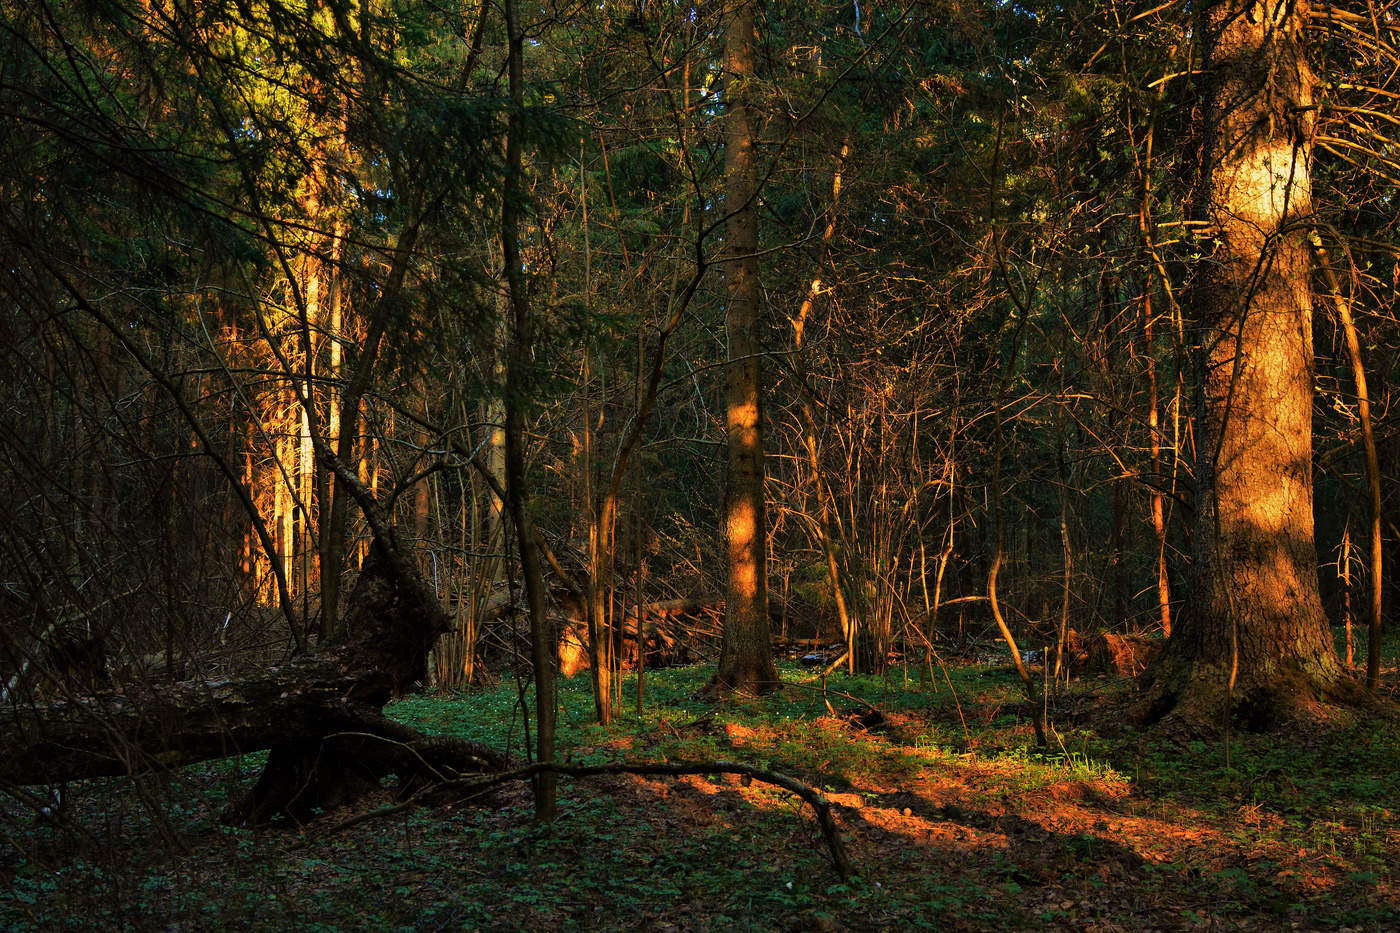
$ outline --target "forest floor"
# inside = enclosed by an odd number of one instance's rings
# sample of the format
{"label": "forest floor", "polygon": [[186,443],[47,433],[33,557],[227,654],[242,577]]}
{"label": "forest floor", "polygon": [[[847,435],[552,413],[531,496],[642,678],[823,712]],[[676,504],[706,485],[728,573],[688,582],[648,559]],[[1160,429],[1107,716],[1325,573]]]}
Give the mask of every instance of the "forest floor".
{"label": "forest floor", "polygon": [[[586,674],[562,684],[561,746],[574,763],[733,759],[792,774],[821,789],[832,802],[858,876],[843,884],[833,869],[810,810],[786,792],[732,778],[611,777],[560,781],[560,819],[547,827],[532,821],[529,788],[513,785],[471,805],[406,810],[354,822],[389,796],[309,825],[254,832],[218,826],[216,812],[255,777],[262,758],[255,755],[197,766],[164,780],[87,782],[70,786],[58,818],[0,799],[0,929],[528,930],[1019,930],[1394,929],[1400,926],[1400,723],[1343,716],[1280,736],[1245,735],[1171,743],[1125,726],[1117,710],[1131,684],[1107,679],[1076,680],[1049,705],[1054,748],[1036,752],[1017,683],[1005,665],[982,659],[936,668],[926,681],[897,665],[886,677],[828,677],[785,665],[783,690],[765,700],[717,705],[697,698],[709,671],[702,667],[649,672],[642,715],[635,711],[635,677],[624,678],[624,711],[610,728],[595,727]],[[390,708],[398,718],[430,731],[468,737],[521,752],[517,687],[510,684],[453,698],[413,696]]]}

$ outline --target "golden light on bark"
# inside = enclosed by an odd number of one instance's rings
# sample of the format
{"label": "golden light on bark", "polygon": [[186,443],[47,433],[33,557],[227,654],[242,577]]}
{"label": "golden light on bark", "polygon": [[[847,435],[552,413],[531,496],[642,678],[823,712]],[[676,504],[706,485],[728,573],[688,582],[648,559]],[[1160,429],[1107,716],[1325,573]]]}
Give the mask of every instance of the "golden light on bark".
{"label": "golden light on bark", "polygon": [[756,397],[749,397],[731,404],[728,409],[728,425],[732,440],[748,449],[753,449],[760,443],[759,428],[760,415]]}
{"label": "golden light on bark", "polygon": [[726,254],[725,280],[728,303],[725,326],[728,348],[726,370],[726,464],[723,526],[727,540],[726,606],[720,661],[715,680],[716,690],[750,692],[768,689],[777,681],[767,617],[765,483],[762,414],[762,345],[757,336],[763,298],[759,282],[754,115],[749,103],[756,47],[754,3],[741,3],[733,9],[723,35],[727,69],[724,150],[725,202],[734,208],[725,225]]}
{"label": "golden light on bark", "polygon": [[1297,215],[1307,210],[1310,202],[1310,174],[1303,158],[1302,150],[1291,141],[1286,139],[1262,142],[1240,160],[1238,169],[1228,189],[1228,210],[1235,220],[1257,229],[1260,235],[1276,226],[1280,218],[1286,214]]}
{"label": "golden light on bark", "polygon": [[757,532],[755,511],[751,503],[746,498],[730,503],[726,521],[727,537],[731,560],[731,583],[737,596],[753,600],[758,594],[758,567],[752,557],[754,539]]}
{"label": "golden light on bark", "polygon": [[1312,267],[1306,236],[1311,213],[1311,169],[1317,82],[1305,49],[1306,0],[1272,5],[1254,0],[1217,0],[1197,8],[1202,158],[1193,213],[1205,232],[1183,302],[1197,342],[1193,349],[1198,393],[1195,417],[1197,510],[1187,608],[1154,672],[1153,718],[1181,705],[1189,716],[1213,714],[1222,706],[1255,729],[1269,728],[1301,702],[1328,697],[1339,683],[1340,671],[1318,585],[1313,516],[1313,446]]}

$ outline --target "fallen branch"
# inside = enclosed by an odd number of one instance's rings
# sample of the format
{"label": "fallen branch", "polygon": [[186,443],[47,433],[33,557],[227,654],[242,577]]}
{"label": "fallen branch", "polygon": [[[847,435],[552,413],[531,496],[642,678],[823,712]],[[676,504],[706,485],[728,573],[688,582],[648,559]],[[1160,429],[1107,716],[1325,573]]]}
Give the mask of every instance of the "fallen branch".
{"label": "fallen branch", "polygon": [[712,761],[708,762],[616,763],[600,765],[573,765],[553,763],[537,763],[481,778],[461,778],[425,787],[403,802],[355,816],[332,827],[321,838],[373,819],[394,814],[415,806],[423,795],[439,796],[450,789],[458,799],[469,798],[506,783],[530,780],[542,773],[553,773],[576,778],[621,774],[675,776],[721,774],[733,774],[781,788],[799,797],[813,809],[836,871],[842,881],[849,880],[854,870],[832,816],[830,802],[814,788],[791,776],[736,762]]}

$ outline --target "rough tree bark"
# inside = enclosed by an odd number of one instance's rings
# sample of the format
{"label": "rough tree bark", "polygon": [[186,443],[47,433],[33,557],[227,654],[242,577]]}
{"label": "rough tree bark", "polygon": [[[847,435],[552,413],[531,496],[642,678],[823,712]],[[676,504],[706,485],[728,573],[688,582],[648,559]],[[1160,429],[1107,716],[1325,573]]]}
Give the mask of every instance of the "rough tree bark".
{"label": "rough tree bark", "polygon": [[725,479],[724,525],[728,571],[721,655],[712,688],[717,692],[757,693],[772,689],[779,682],[772,655],[767,605],[766,546],[760,347],[757,337],[760,297],[758,276],[756,186],[753,114],[749,103],[756,45],[753,3],[745,1],[734,8],[724,34],[726,116],[724,158],[725,208],[729,215],[726,235],[728,308],[726,318],[728,353],[726,389],[727,421],[727,471]]}
{"label": "rough tree bark", "polygon": [[1193,567],[1186,606],[1166,651],[1151,672],[1150,719],[1177,708],[1188,719],[1207,720],[1227,708],[1231,719],[1248,728],[1269,728],[1301,702],[1330,697],[1346,687],[1319,596],[1314,538],[1311,423],[1313,391],[1311,268],[1305,221],[1309,213],[1315,78],[1306,57],[1301,31],[1308,18],[1307,0],[1223,0],[1200,7],[1195,25],[1201,48],[1202,153],[1194,213],[1205,235],[1185,303],[1196,329],[1197,507]]}

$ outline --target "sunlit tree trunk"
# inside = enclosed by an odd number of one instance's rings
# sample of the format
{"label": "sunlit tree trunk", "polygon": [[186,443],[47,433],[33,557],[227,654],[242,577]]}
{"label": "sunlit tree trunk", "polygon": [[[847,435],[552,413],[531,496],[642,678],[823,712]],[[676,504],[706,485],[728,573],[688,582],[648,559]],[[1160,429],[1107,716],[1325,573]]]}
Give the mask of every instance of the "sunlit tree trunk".
{"label": "sunlit tree trunk", "polygon": [[275,449],[276,465],[272,480],[275,484],[274,511],[278,534],[277,541],[278,551],[277,556],[283,576],[293,597],[298,595],[294,571],[295,537],[295,511],[293,494],[298,436],[299,412],[290,398],[279,397],[277,404],[277,443]]}
{"label": "sunlit tree trunk", "polygon": [[1351,551],[1350,528],[1350,515],[1344,528],[1338,554],[1338,576],[1342,585],[1343,613],[1343,623],[1345,635],[1345,648],[1344,661],[1347,668],[1351,669],[1354,663],[1354,644],[1352,598]]}
{"label": "sunlit tree trunk", "polygon": [[[301,324],[302,336],[302,383],[300,395],[303,405],[297,412],[296,511],[294,550],[303,604],[303,625],[310,619],[306,601],[316,576],[312,556],[319,565],[320,551],[316,546],[317,535],[313,530],[314,494],[318,472],[313,445],[313,422],[317,421],[317,378],[321,375],[318,360],[318,343],[325,328],[323,300],[327,270],[320,256],[321,237],[316,236],[303,263]],[[317,196],[308,199],[308,218],[313,223],[319,219],[320,201]],[[311,183],[322,184],[317,176]]]}
{"label": "sunlit tree trunk", "polygon": [[1224,704],[1248,727],[1267,727],[1301,698],[1326,695],[1340,682],[1341,672],[1319,595],[1313,521],[1311,263],[1303,220],[1311,210],[1310,172],[1315,81],[1299,35],[1308,17],[1307,1],[1228,0],[1199,9],[1196,26],[1202,61],[1202,156],[1195,219],[1203,225],[1202,249],[1185,302],[1196,329],[1197,506],[1194,561],[1187,604],[1157,671],[1157,714],[1177,704],[1187,716],[1217,710]]}
{"label": "sunlit tree trunk", "polygon": [[[586,602],[585,609],[596,716],[599,723],[606,724],[611,721],[613,708],[612,695],[612,635],[608,607],[612,585],[611,572],[614,542],[612,533],[618,500],[618,489],[611,483],[595,501],[593,486],[593,442],[592,425],[585,423],[586,474],[585,497],[589,504],[588,545],[589,572],[586,584]],[[585,406],[586,421],[593,417],[591,406]]]}
{"label": "sunlit tree trunk", "polygon": [[[1139,209],[1139,227],[1143,240],[1144,263],[1147,270],[1144,275],[1142,304],[1143,354],[1147,374],[1150,495],[1150,515],[1156,548],[1155,562],[1157,585],[1158,610],[1162,634],[1169,637],[1171,633],[1171,594],[1166,555],[1167,517],[1162,470],[1162,428],[1160,420],[1160,392],[1154,328],[1155,318],[1153,299],[1154,287],[1159,277],[1153,241],[1150,207],[1150,190],[1155,133],[1148,129],[1142,159],[1142,191]],[[1170,296],[1170,285],[1163,281],[1163,286]]]}
{"label": "sunlit tree trunk", "polygon": [[[338,449],[341,430],[339,393],[333,384],[342,374],[345,312],[339,267],[342,259],[347,228],[343,219],[337,219],[333,226],[329,247],[327,349],[328,360],[326,374],[333,382],[325,391],[327,413],[326,440],[333,449]],[[317,517],[321,603],[320,631],[325,632],[335,627],[335,617],[338,607],[340,584],[342,545],[331,541],[332,498],[335,486],[328,471],[318,471],[316,486]]]}
{"label": "sunlit tree trunk", "polygon": [[[1064,663],[1064,656],[1069,630],[1069,618],[1072,594],[1073,570],[1073,543],[1069,524],[1070,508],[1070,476],[1066,456],[1064,433],[1064,409],[1062,405],[1056,412],[1054,425],[1056,438],[1056,462],[1059,480],[1058,484],[1059,526],[1062,555],[1061,605],[1053,673],[1053,679],[1058,683],[1062,670],[1068,673]],[[1063,376],[1061,394],[1064,395]]]}
{"label": "sunlit tree trunk", "polygon": [[[612,714],[611,676],[612,666],[607,650],[611,645],[605,612],[604,583],[611,556],[607,534],[610,525],[601,517],[615,505],[615,497],[610,490],[600,497],[595,495],[595,433],[593,399],[593,360],[591,342],[585,339],[582,347],[581,380],[583,413],[580,442],[583,511],[586,519],[586,550],[588,563],[583,606],[590,660],[590,674],[594,696],[596,719],[601,724],[609,724]],[[582,209],[584,302],[592,301],[592,253],[588,216],[589,207],[587,178],[579,180],[579,202]],[[561,639],[561,665],[564,645],[574,639]]]}
{"label": "sunlit tree trunk", "polygon": [[766,544],[760,345],[757,336],[760,302],[758,275],[756,185],[753,113],[749,103],[756,45],[753,4],[743,1],[732,13],[724,34],[726,116],[724,158],[727,261],[724,265],[728,299],[726,323],[728,357],[726,387],[727,461],[723,517],[727,562],[726,603],[721,654],[714,685],[717,691],[762,692],[776,684],[767,607]]}
{"label": "sunlit tree trunk", "polygon": [[[484,452],[487,468],[501,488],[505,488],[506,466],[506,445],[504,399],[504,386],[506,375],[506,356],[509,339],[509,327],[510,301],[506,284],[502,281],[496,308],[500,323],[494,330],[491,349],[492,389],[482,404],[482,418],[487,427],[488,439]],[[504,579],[504,562],[498,556],[505,548],[504,531],[505,502],[489,487],[486,491],[487,502],[484,536],[487,548],[493,559],[490,576],[492,582]]]}
{"label": "sunlit tree trunk", "polygon": [[1150,282],[1143,298],[1143,325],[1144,357],[1147,370],[1148,394],[1149,472],[1151,478],[1150,513],[1155,549],[1155,571],[1159,618],[1163,636],[1171,636],[1170,586],[1166,556],[1166,515],[1162,488],[1160,407],[1157,366],[1153,333],[1153,315]]}

